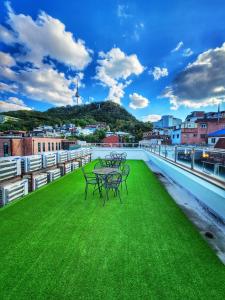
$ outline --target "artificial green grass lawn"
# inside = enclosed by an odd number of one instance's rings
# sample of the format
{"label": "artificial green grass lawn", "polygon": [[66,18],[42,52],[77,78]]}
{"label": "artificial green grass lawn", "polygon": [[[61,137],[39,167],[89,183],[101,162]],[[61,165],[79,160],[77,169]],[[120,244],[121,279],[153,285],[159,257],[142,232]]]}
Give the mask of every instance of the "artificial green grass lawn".
{"label": "artificial green grass lawn", "polygon": [[[131,173],[128,182],[129,196],[123,190],[122,195],[123,205],[112,195],[104,208],[97,193],[93,196],[90,191],[87,201],[84,200],[84,181],[80,170],[74,172],[45,187],[21,200],[0,210],[0,299],[139,299],[225,299],[225,267],[218,259],[214,253],[175,203],[161,184],[142,161],[130,161]],[[93,162],[87,166],[90,171],[93,167]]]}

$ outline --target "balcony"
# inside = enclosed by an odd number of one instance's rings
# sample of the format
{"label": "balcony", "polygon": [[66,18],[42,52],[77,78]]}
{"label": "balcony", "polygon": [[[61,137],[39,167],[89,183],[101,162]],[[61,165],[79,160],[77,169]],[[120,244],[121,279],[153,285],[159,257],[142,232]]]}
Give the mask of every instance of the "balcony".
{"label": "balcony", "polygon": [[[81,170],[77,170],[34,192],[20,200],[0,209],[0,246],[1,250],[0,261],[1,270],[0,277],[1,299],[139,299],[224,299],[225,289],[224,283],[225,273],[225,267],[207,242],[177,204],[157,177],[143,160],[149,161],[149,154],[143,149],[127,149],[130,157],[139,157],[141,160],[129,160],[131,171],[128,181],[129,194],[122,190],[122,205],[112,194],[104,207],[97,193],[89,192],[87,200],[84,200],[84,182]],[[94,149],[94,156],[103,155],[107,149]],[[89,171],[93,169],[94,161],[86,166]]]}

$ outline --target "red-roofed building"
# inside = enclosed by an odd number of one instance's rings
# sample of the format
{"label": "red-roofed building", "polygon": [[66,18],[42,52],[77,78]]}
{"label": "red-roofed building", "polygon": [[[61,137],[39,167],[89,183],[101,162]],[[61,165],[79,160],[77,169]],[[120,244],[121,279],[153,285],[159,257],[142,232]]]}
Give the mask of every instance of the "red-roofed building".
{"label": "red-roofed building", "polygon": [[115,147],[119,145],[114,145],[119,143],[119,136],[117,135],[111,135],[107,137],[106,137],[101,141],[103,142],[101,143],[108,144],[104,146],[109,147],[107,146],[111,147]]}

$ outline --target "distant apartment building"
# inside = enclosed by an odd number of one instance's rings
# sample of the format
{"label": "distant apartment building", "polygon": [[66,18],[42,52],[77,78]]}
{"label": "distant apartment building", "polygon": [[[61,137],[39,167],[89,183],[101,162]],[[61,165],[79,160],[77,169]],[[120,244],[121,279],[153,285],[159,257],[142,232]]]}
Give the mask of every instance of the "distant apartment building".
{"label": "distant apartment building", "polygon": [[198,126],[198,144],[207,144],[208,140],[208,135],[211,133],[222,129],[225,128],[225,117],[220,119],[215,118],[209,119],[201,119],[196,121],[196,122]]}
{"label": "distant apartment building", "polygon": [[119,136],[117,135],[112,135],[105,137],[102,141],[102,143],[111,145],[112,146],[114,145],[112,144],[117,144],[121,141],[119,141]]}
{"label": "distant apartment building", "polygon": [[42,137],[24,137],[0,136],[0,157],[9,156],[20,156],[38,154],[44,152],[60,150],[62,149],[62,144],[64,140],[64,139],[60,138]]}
{"label": "distant apartment building", "polygon": [[143,140],[139,142],[141,143],[139,144],[143,144],[148,145],[146,144],[153,145],[170,144],[171,144],[170,131],[165,129],[153,129],[153,131],[151,131],[143,133]]}
{"label": "distant apartment building", "polygon": [[188,122],[186,117],[186,121],[172,131],[171,136],[172,144],[190,144],[188,145],[195,144],[201,145],[209,143],[208,142],[208,135],[213,132],[221,129],[225,128],[225,118],[218,119],[216,118],[210,119],[204,118],[200,118],[198,119],[194,122]]}
{"label": "distant apartment building", "polygon": [[203,111],[194,111],[192,112],[188,115],[187,116],[185,120],[185,122],[194,122],[199,119],[203,119],[205,115],[205,112]]}
{"label": "distant apartment building", "polygon": [[225,140],[225,126],[224,128],[216,131],[209,134],[208,135],[208,144],[212,146],[216,146],[219,141],[223,139]]}
{"label": "distant apartment building", "polygon": [[171,115],[166,115],[162,116],[160,120],[156,122],[153,122],[153,127],[156,128],[167,128],[171,127],[178,126],[182,123],[182,120],[174,117]]}

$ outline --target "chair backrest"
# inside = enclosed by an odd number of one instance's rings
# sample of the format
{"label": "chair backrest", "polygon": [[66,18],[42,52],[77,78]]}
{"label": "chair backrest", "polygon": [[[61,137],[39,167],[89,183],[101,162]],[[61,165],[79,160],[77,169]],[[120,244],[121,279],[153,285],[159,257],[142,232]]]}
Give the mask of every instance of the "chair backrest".
{"label": "chair backrest", "polygon": [[101,166],[102,167],[106,167],[106,163],[104,159],[103,161],[103,159],[99,157],[98,160],[98,161]]}
{"label": "chair backrest", "polygon": [[103,167],[103,166],[101,162],[97,162],[94,166],[94,169],[99,169]]}
{"label": "chair backrest", "polygon": [[82,168],[81,168],[81,169],[85,179],[87,182],[87,177],[86,173],[83,166]]}
{"label": "chair backrest", "polygon": [[117,152],[113,151],[111,153],[110,151],[110,155],[113,159],[114,158],[117,156]]}
{"label": "chair backrest", "polygon": [[126,164],[125,165],[124,164],[121,172],[122,176],[127,178],[130,172],[130,166]]}
{"label": "chair backrest", "polygon": [[125,159],[126,161],[127,153],[125,152],[124,151],[121,155],[122,159]]}
{"label": "chair backrest", "polygon": [[115,172],[113,173],[108,175],[104,177],[104,185],[106,186],[114,184],[112,185],[114,186],[119,186],[121,184],[122,180],[122,176],[120,172]]}

